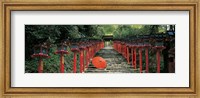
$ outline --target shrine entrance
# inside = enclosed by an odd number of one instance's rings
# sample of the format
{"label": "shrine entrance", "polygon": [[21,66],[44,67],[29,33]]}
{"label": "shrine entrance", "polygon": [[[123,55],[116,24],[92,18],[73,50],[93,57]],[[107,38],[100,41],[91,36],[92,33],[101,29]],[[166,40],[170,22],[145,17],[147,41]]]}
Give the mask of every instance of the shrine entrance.
{"label": "shrine entrance", "polygon": [[109,48],[107,47],[112,47],[113,41],[113,35],[104,35],[102,38],[104,41],[105,48],[106,47]]}

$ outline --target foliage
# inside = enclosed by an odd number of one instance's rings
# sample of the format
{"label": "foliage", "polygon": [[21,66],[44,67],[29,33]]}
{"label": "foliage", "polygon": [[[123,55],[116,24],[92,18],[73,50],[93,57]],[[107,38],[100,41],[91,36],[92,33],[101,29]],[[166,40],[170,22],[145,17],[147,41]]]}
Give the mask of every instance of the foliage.
{"label": "foliage", "polygon": [[[82,38],[93,38],[100,39],[105,35],[113,35],[114,38],[126,38],[137,35],[154,34],[152,33],[165,32],[166,30],[166,25],[25,25],[25,71],[28,73],[37,73],[38,59],[36,58],[30,58],[33,53],[33,49],[34,45],[41,44],[39,43],[47,42],[51,43],[51,47],[49,50],[49,54],[50,58],[48,59],[43,59],[44,65],[44,72],[47,73],[57,73],[59,72],[60,62],[60,56],[53,53],[56,51],[56,45],[65,39]],[[72,72],[73,60],[73,54],[68,47],[69,54],[65,55],[65,71],[68,72]],[[155,70],[152,66],[155,66],[156,62],[154,62],[155,60],[154,56],[155,57],[154,53],[151,51],[149,52],[150,56],[150,62],[153,62],[153,64],[150,63],[150,69]],[[79,65],[79,53],[77,56],[77,65]],[[79,71],[79,66],[77,66],[77,71]],[[142,65],[145,66],[145,63]]]}
{"label": "foliage", "polygon": [[166,30],[166,25],[117,25],[116,31],[115,29],[113,36],[114,35],[113,37],[116,38],[126,38],[137,35],[142,35],[153,34],[161,32],[165,32]]}
{"label": "foliage", "polygon": [[[33,53],[33,49],[34,45],[41,44],[39,43],[47,42],[51,43],[51,47],[52,46],[49,51],[49,56],[52,56],[48,59],[43,59],[44,65],[44,72],[53,73],[54,71],[54,73],[59,71],[59,60],[60,56],[59,55],[55,55],[54,53],[56,50],[56,44],[61,42],[63,40],[68,38],[72,39],[75,38],[79,38],[90,37],[101,38],[104,34],[103,30],[104,31],[102,27],[97,25],[26,25],[25,28],[25,71],[30,73],[34,73],[37,72],[38,61],[40,61],[36,58],[31,58],[31,56]],[[65,67],[67,68],[66,70],[67,72],[71,72],[72,70],[73,60],[72,62],[73,57],[73,53],[68,49],[70,53],[69,54],[65,56]],[[77,55],[77,61],[79,61],[79,55]],[[77,66],[79,63],[80,62],[77,62]]]}

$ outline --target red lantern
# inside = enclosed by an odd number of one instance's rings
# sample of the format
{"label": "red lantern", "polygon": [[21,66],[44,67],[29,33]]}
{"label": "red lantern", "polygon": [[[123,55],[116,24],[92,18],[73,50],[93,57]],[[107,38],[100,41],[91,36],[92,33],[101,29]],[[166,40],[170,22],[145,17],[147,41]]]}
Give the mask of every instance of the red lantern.
{"label": "red lantern", "polygon": [[76,65],[77,61],[76,63],[77,56],[77,53],[81,52],[80,51],[78,45],[78,43],[76,42],[72,42],[71,47],[70,45],[71,50],[74,54],[73,63],[74,61],[73,68],[73,72],[76,73],[77,69],[76,70]]}
{"label": "red lantern", "polygon": [[160,73],[160,54],[162,51],[162,50],[166,48],[164,45],[163,40],[164,42],[164,39],[162,35],[160,34],[156,35],[154,35],[154,38],[155,46],[152,48],[157,51],[156,52],[157,68],[157,73]]}
{"label": "red lantern", "polygon": [[48,50],[50,46],[51,45],[48,45],[45,41],[45,43],[37,45],[34,46],[34,54],[30,56],[33,58],[39,58],[38,72],[38,73],[42,73],[43,71],[43,60],[41,59],[46,58],[50,58],[50,56],[48,56]]}
{"label": "red lantern", "polygon": [[57,44],[57,49],[55,53],[56,54],[60,54],[60,73],[64,73],[64,68],[65,70],[64,65],[64,54],[68,54],[67,46],[69,45],[69,41],[65,41],[63,42],[58,45]]}

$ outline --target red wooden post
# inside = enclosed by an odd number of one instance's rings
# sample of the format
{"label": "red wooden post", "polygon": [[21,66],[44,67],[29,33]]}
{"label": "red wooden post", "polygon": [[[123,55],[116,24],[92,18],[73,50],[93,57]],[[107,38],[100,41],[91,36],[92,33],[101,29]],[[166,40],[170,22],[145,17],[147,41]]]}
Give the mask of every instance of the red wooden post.
{"label": "red wooden post", "polygon": [[156,46],[152,48],[156,50],[156,54],[157,66],[157,73],[160,73],[160,52],[164,49],[166,48],[163,46]]}
{"label": "red wooden post", "polygon": [[142,48],[139,48],[139,55],[140,61],[139,59],[140,63],[139,62],[140,65],[140,73],[142,73]]}
{"label": "red wooden post", "polygon": [[[80,58],[80,73],[83,73],[84,72],[85,64],[85,56],[87,56],[83,54],[85,54],[84,51],[86,50],[87,53],[87,45],[86,41],[83,42],[79,42]],[[87,59],[87,58],[86,57],[86,59]],[[87,63],[87,62],[86,61],[86,63]]]}
{"label": "red wooden post", "polygon": [[91,51],[91,59],[93,57],[94,51],[94,46],[92,44]]}
{"label": "red wooden post", "polygon": [[74,63],[73,68],[73,72],[76,73],[76,52],[74,52]]}
{"label": "red wooden post", "polygon": [[124,45],[124,43],[122,47],[122,51],[123,57],[125,52]]}
{"label": "red wooden post", "polygon": [[123,56],[123,50],[124,52],[123,45],[123,44],[121,44],[121,53]]}
{"label": "red wooden post", "polygon": [[95,46],[95,51],[94,56],[98,50],[98,43],[96,43]]}
{"label": "red wooden post", "polygon": [[126,48],[124,43],[123,48],[123,54],[124,58],[126,58],[125,53],[126,55]]}
{"label": "red wooden post", "polygon": [[[65,69],[64,71],[65,68],[64,67],[64,54],[68,54],[67,47],[62,45],[61,46],[61,50],[59,49],[54,53],[56,54],[60,54],[60,73],[64,73]],[[63,48],[66,47],[66,49]]]}
{"label": "red wooden post", "polygon": [[119,53],[122,54],[122,47],[123,49],[122,44],[120,41],[120,46]]}
{"label": "red wooden post", "polygon": [[99,41],[97,47],[98,45],[98,48],[97,53],[100,49],[100,45],[101,45]]}
{"label": "red wooden post", "polygon": [[149,50],[148,49],[152,46],[149,44],[145,44],[144,46],[145,50],[145,54],[146,66],[146,73],[150,72],[149,71],[149,55],[148,57],[149,53]]}
{"label": "red wooden post", "polygon": [[134,52],[133,48],[131,48],[132,60],[132,65],[134,69]]}
{"label": "red wooden post", "polygon": [[89,62],[89,48],[86,48],[86,68],[88,68]]}
{"label": "red wooden post", "polygon": [[94,47],[94,51],[93,58],[97,50],[97,46],[95,45],[98,43],[95,43]]}
{"label": "red wooden post", "polygon": [[89,61],[90,63],[91,55],[91,45],[89,48]]}
{"label": "red wooden post", "polygon": [[92,45],[90,48],[90,61],[92,58]]}
{"label": "red wooden post", "polygon": [[[41,56],[39,60],[38,73],[43,73],[43,62]],[[40,47],[40,53],[38,54],[42,53],[43,55],[42,51],[42,47]]]}
{"label": "red wooden post", "polygon": [[127,47],[127,60],[128,64],[130,64],[129,55],[129,47]]}
{"label": "red wooden post", "polygon": [[122,54],[122,45],[120,41],[120,46],[119,53]]}
{"label": "red wooden post", "polygon": [[118,53],[119,51],[119,46],[117,41],[116,43],[116,49]]}
{"label": "red wooden post", "polygon": [[136,63],[137,59],[136,48],[134,48],[134,67],[136,70],[137,66],[137,61]]}
{"label": "red wooden post", "polygon": [[122,50],[124,58],[126,58],[125,55],[126,50],[125,52],[126,49],[124,43],[123,46],[123,50]]}
{"label": "red wooden post", "polygon": [[120,54],[120,44],[119,41],[117,47],[118,45],[118,51]]}
{"label": "red wooden post", "polygon": [[84,69],[84,63],[83,52],[85,51],[81,50],[80,51],[80,73],[82,73]]}
{"label": "red wooden post", "polygon": [[60,72],[63,73],[64,73],[64,55],[65,54],[61,53],[60,58]]}
{"label": "red wooden post", "polygon": [[91,60],[92,56],[92,46],[90,46],[90,54],[89,55]]}
{"label": "red wooden post", "polygon": [[120,53],[123,54],[123,46],[121,42],[120,47]]}
{"label": "red wooden post", "polygon": [[118,50],[120,51],[118,51],[121,55],[121,43],[119,41],[118,46]]}
{"label": "red wooden post", "polygon": [[119,43],[117,41],[117,50],[119,53]]}
{"label": "red wooden post", "polygon": [[38,69],[38,73],[42,73],[43,71],[43,62],[42,58],[39,58],[39,64]]}
{"label": "red wooden post", "polygon": [[123,44],[121,42],[121,50],[120,51],[123,56]]}
{"label": "red wooden post", "polygon": [[149,63],[148,52],[148,48],[145,49],[146,61],[146,73],[150,72],[149,71]]}
{"label": "red wooden post", "polygon": [[90,58],[89,53],[90,53],[89,48],[88,46],[87,50],[88,48],[87,55],[87,60],[88,64],[87,62],[87,67],[88,67],[90,62]]}
{"label": "red wooden post", "polygon": [[93,58],[96,52],[96,43],[95,42],[94,47]]}
{"label": "red wooden post", "polygon": [[160,73],[160,53],[159,49],[156,53],[157,63],[157,73]]}
{"label": "red wooden post", "polygon": [[95,50],[94,49],[94,44],[92,47],[92,58],[93,58]]}
{"label": "red wooden post", "polygon": [[132,54],[131,52],[132,56],[132,65],[135,70],[137,68],[136,63],[136,48],[134,46],[131,50]]}
{"label": "red wooden post", "polygon": [[145,62],[146,66],[146,73],[150,72],[149,71],[149,48],[151,47],[151,43],[149,43],[153,40],[149,37],[151,36],[144,35],[146,36],[143,36],[143,40],[142,40],[144,44],[145,54],[145,58],[146,64]]}
{"label": "red wooden post", "polygon": [[88,53],[88,63],[90,59],[90,47],[89,45],[87,49],[88,49],[87,55]]}
{"label": "red wooden post", "polygon": [[125,49],[125,51],[124,55],[126,59],[127,57],[127,45],[125,43],[124,49],[125,47],[124,51]]}

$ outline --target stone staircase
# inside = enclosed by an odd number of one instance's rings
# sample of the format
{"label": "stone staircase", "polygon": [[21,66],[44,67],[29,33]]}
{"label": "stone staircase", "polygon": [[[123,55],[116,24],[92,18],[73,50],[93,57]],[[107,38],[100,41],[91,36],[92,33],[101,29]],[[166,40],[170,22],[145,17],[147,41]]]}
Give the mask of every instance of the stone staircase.
{"label": "stone staircase", "polygon": [[106,48],[102,49],[98,52],[97,52],[95,56],[99,56],[105,59],[107,63],[107,67],[104,69],[98,69],[91,64],[89,66],[85,71],[85,73],[139,73],[139,68],[135,69],[133,68],[131,64],[127,64],[127,62],[125,58],[111,47],[104,47]]}

